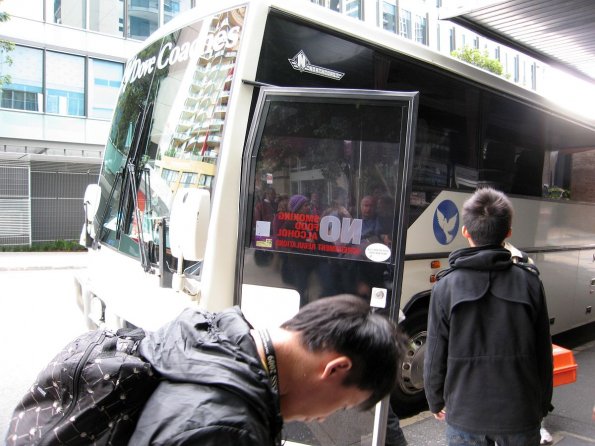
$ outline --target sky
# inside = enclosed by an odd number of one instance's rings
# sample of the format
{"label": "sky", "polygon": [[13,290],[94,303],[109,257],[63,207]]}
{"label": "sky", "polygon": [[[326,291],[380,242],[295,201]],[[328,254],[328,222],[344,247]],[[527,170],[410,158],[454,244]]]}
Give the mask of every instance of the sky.
{"label": "sky", "polygon": [[575,77],[569,74],[551,67],[547,67],[547,73],[543,76],[541,93],[549,99],[559,104],[563,107],[575,112],[587,118],[595,124],[595,81],[590,83],[580,78]]}

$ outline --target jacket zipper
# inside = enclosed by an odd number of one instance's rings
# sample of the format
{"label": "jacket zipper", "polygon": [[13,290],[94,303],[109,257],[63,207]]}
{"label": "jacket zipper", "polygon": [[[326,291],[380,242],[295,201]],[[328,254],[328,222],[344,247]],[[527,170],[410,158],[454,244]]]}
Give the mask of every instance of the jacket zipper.
{"label": "jacket zipper", "polygon": [[88,346],[87,346],[83,355],[77,364],[73,377],[73,393],[71,403],[67,411],[63,413],[62,417],[54,423],[50,429],[42,436],[37,446],[41,446],[44,444],[44,440],[47,439],[56,426],[69,417],[74,409],[75,409],[79,391],[79,382],[80,376],[89,356],[95,347],[101,344],[106,336],[105,331],[102,331],[98,339],[93,342]]}

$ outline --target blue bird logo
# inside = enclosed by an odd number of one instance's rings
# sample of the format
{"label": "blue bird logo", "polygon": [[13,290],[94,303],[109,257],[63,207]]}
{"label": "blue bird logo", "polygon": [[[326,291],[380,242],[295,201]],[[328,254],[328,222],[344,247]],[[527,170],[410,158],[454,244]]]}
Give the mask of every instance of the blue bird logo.
{"label": "blue bird logo", "polygon": [[459,212],[455,203],[450,200],[443,200],[437,207],[434,215],[433,228],[435,237],[438,242],[443,245],[451,244],[457,234],[459,227]]}

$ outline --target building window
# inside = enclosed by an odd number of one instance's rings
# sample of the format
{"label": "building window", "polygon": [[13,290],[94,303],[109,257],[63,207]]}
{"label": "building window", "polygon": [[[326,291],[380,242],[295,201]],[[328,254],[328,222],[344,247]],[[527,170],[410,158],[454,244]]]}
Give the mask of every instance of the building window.
{"label": "building window", "polygon": [[421,43],[427,46],[427,21],[426,17],[416,16],[415,25],[415,38],[416,42]]}
{"label": "building window", "polygon": [[[161,24],[169,22],[172,18],[194,7],[196,0],[126,0],[126,4],[123,0],[26,0],[30,2],[36,1],[41,5],[45,2],[47,9],[48,21],[59,24],[90,30],[106,34],[128,37],[143,40],[156,30]],[[124,29],[126,23],[128,32],[124,35]],[[163,11],[162,17],[160,17],[160,10],[161,6]],[[43,11],[43,6],[38,7]],[[40,15],[39,20],[44,20]]]}
{"label": "building window", "polygon": [[522,85],[525,86],[527,85],[526,74],[527,70],[526,69],[526,61],[523,60],[522,65]]}
{"label": "building window", "polygon": [[1,107],[6,108],[17,109],[22,110],[37,111],[39,106],[38,101],[37,94],[32,92],[23,91],[15,90],[7,90],[2,92]]}
{"label": "building window", "polygon": [[120,0],[89,0],[89,30],[111,35],[123,36],[124,14],[124,3]]}
{"label": "building window", "polygon": [[362,0],[343,0],[345,3],[345,14],[352,17],[362,20],[363,19],[362,8]]}
{"label": "building window", "polygon": [[4,85],[0,91],[0,106],[4,108],[35,111],[41,111],[41,105],[43,102],[43,53],[41,50],[20,46],[15,46],[14,50],[9,54],[13,61],[12,66],[5,63],[0,64],[0,74],[10,76],[11,82]]}
{"label": "building window", "polygon": [[86,0],[53,0],[53,22],[59,24],[85,29],[86,27]]}
{"label": "building window", "polygon": [[341,10],[341,1],[339,0],[330,0],[329,8],[335,11],[340,12]]}
{"label": "building window", "polygon": [[537,88],[537,64],[535,63],[534,62],[531,66],[531,88],[534,90],[538,89]]}
{"label": "building window", "polygon": [[16,46],[10,54],[13,61],[13,65],[0,64],[0,75],[10,75],[11,82],[4,85],[0,93],[0,107],[20,110],[37,111],[70,116],[85,116],[85,97],[87,96],[89,117],[105,119],[110,119],[118,97],[124,66],[120,63],[88,58],[88,90],[85,91],[85,57],[47,51],[45,57],[45,65],[43,50],[20,46]]}
{"label": "building window", "polygon": [[128,0],[128,37],[140,40],[144,40],[155,31],[159,26],[159,0]]}
{"label": "building window", "polygon": [[175,186],[178,180],[179,176],[180,173],[177,171],[165,168],[163,168],[161,172],[161,176],[166,182],[170,187]]}
{"label": "building window", "polygon": [[451,28],[449,31],[449,40],[450,52],[455,51],[456,47],[456,39],[455,28]]}
{"label": "building window", "polygon": [[214,177],[210,175],[201,174],[199,180],[199,186],[202,188],[210,188]]}
{"label": "building window", "polygon": [[474,36],[473,41],[473,48],[478,49],[479,49],[479,38],[478,36]]}
{"label": "building window", "polygon": [[85,66],[83,57],[53,52],[47,52],[46,59],[46,112],[63,115],[76,116],[85,116],[84,104]]}
{"label": "building window", "polygon": [[520,78],[520,63],[519,56],[517,55],[515,55],[514,60],[514,82],[519,82]]}
{"label": "building window", "polygon": [[411,17],[411,12],[406,10],[401,10],[401,14],[399,19],[400,23],[400,35],[412,40]]}
{"label": "building window", "polygon": [[123,64],[95,59],[89,59],[89,90],[88,94],[89,110],[89,116],[97,118],[110,119],[116,104],[123,74]]}
{"label": "building window", "polygon": [[500,47],[498,45],[495,49],[494,56],[496,60],[500,61],[501,53]]}
{"label": "building window", "polygon": [[396,5],[391,3],[383,2],[381,7],[383,8],[382,13],[383,29],[391,31],[396,33]]}
{"label": "building window", "polygon": [[179,14],[184,12],[192,8],[192,0],[164,0],[164,23],[166,23]]}
{"label": "building window", "polygon": [[180,187],[190,187],[197,183],[196,182],[198,177],[198,173],[188,172],[183,172],[181,176],[180,183]]}

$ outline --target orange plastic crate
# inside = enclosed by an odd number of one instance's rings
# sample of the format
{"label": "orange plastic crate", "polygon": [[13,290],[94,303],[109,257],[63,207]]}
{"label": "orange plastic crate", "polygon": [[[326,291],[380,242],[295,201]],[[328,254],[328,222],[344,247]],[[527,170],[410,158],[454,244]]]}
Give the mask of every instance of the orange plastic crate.
{"label": "orange plastic crate", "polygon": [[576,363],[572,351],[553,344],[554,373],[553,376],[553,385],[558,386],[572,383],[576,381],[578,365]]}

